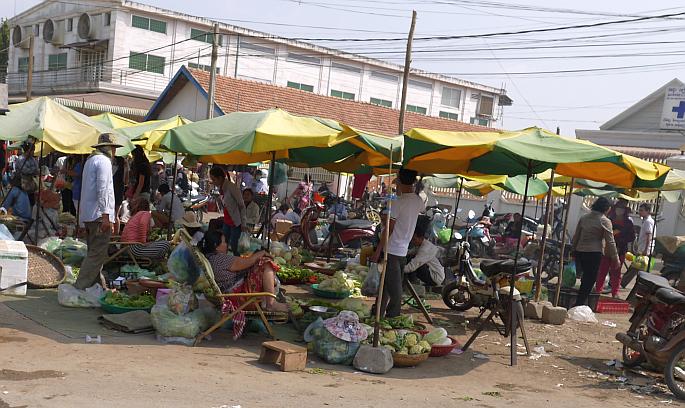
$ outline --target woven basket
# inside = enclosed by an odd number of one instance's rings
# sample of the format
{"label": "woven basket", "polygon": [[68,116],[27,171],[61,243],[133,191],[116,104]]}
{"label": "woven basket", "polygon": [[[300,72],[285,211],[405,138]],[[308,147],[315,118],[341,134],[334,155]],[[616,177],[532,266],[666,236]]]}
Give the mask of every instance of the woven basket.
{"label": "woven basket", "polygon": [[43,289],[56,287],[63,282],[66,276],[66,270],[64,265],[58,257],[47,251],[37,246],[31,245],[26,245],[28,252],[28,268],[27,279],[29,287]]}
{"label": "woven basket", "polygon": [[395,368],[396,367],[413,367],[427,360],[430,354],[431,353],[427,353],[412,355],[406,354],[392,353]]}

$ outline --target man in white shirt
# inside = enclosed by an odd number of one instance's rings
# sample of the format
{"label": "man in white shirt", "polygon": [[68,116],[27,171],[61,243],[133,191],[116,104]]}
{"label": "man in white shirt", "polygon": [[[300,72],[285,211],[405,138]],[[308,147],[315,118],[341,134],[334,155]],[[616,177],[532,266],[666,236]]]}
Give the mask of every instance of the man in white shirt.
{"label": "man in white shirt", "polygon": [[[418,216],[425,208],[421,198],[414,191],[414,185],[417,175],[416,171],[401,168],[396,179],[398,199],[392,201],[390,205],[390,217],[387,247],[387,261],[384,287],[381,305],[381,315],[389,318],[399,316],[401,311],[401,301],[403,289],[403,277],[402,272],[405,265],[409,244],[412,239],[416,225]],[[382,233],[380,242],[371,262],[378,262],[381,258],[381,253],[386,246],[386,235]]]}
{"label": "man in white shirt", "polygon": [[113,180],[112,161],[117,148],[122,146],[115,141],[115,135],[108,133],[104,133],[99,136],[97,145],[92,146],[95,150],[88,158],[83,169],[80,211],[80,225],[86,229],[87,254],[83,262],[74,287],[82,290],[92,286],[99,281],[103,265],[108,255],[109,244],[115,220],[115,204]]}
{"label": "man in white shirt", "polygon": [[425,226],[421,226],[417,225],[411,242],[412,248],[415,252],[413,256],[404,268],[404,273],[408,275],[410,281],[418,280],[429,286],[435,286],[440,285],[444,281],[445,275],[444,269],[438,258],[438,247],[425,238],[426,234]]}
{"label": "man in white shirt", "polygon": [[638,239],[637,250],[636,252],[641,255],[649,255],[651,251],[651,246],[653,238],[654,228],[655,223],[653,218],[651,216],[651,205],[647,203],[642,203],[639,208],[639,214],[642,219],[642,222]]}

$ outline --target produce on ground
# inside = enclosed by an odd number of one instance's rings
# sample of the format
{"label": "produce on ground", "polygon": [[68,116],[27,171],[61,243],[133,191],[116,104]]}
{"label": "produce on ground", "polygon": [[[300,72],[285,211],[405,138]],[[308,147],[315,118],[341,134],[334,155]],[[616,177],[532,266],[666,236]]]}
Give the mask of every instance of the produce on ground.
{"label": "produce on ground", "polygon": [[431,345],[451,345],[452,341],[447,337],[448,335],[447,331],[443,328],[435,328],[422,338]]}
{"label": "produce on ground", "polygon": [[427,353],[431,351],[431,344],[422,338],[421,334],[416,332],[404,330],[386,330],[381,333],[379,341],[382,346],[396,353],[414,355]]}
{"label": "produce on ground", "polygon": [[[280,269],[277,273],[278,278],[282,281],[297,281],[303,283],[309,283],[312,277],[313,277],[317,274],[310,269],[292,266],[285,264],[279,263],[280,267]],[[278,259],[275,261],[279,262]]]}
{"label": "produce on ground", "polygon": [[344,292],[348,291],[350,292],[355,289],[355,284],[354,280],[350,279],[346,273],[342,271],[337,271],[334,275],[325,279],[319,283],[319,289],[334,292]]}
{"label": "produce on ground", "polygon": [[364,319],[370,317],[370,306],[366,305],[361,299],[357,298],[347,298],[337,303],[336,308],[343,310],[347,310],[355,312],[359,317],[360,319]]}
{"label": "produce on ground", "polygon": [[119,291],[109,291],[105,294],[104,303],[109,305],[127,308],[151,308],[155,303],[155,298],[149,294],[143,294],[131,296]]}
{"label": "produce on ground", "polygon": [[[395,317],[387,319],[381,319],[380,324],[381,329],[387,330],[396,329],[414,329],[414,322],[413,315],[409,314],[407,315],[402,315]],[[369,318],[364,322],[370,325],[374,325],[376,321],[372,318]]]}

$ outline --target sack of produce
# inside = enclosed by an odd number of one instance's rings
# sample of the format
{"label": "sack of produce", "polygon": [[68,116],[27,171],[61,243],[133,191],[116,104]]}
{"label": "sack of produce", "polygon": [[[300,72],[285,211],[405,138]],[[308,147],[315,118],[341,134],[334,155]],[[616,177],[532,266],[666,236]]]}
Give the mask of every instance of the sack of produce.
{"label": "sack of produce", "polygon": [[362,286],[361,291],[364,296],[373,296],[377,295],[379,287],[380,281],[380,275],[377,263],[371,263],[367,274]]}
{"label": "sack of produce", "polygon": [[178,315],[184,315],[198,308],[198,300],[191,287],[187,285],[173,285],[167,299],[167,305],[170,311]]}
{"label": "sack of produce", "polygon": [[51,253],[55,253],[59,248],[62,243],[61,239],[57,237],[50,237],[45,239],[40,242],[39,247]]}
{"label": "sack of produce", "polygon": [[351,365],[362,341],[368,337],[368,332],[360,322],[356,313],[349,311],[342,311],[338,316],[328,319],[323,322],[323,327],[315,327],[311,329],[308,335],[314,338],[312,346],[315,353],[326,362],[330,364],[338,364]]}
{"label": "sack of produce", "polygon": [[239,254],[243,254],[248,253],[250,252],[251,248],[250,234],[246,233],[247,232],[242,232],[239,239],[238,244],[238,250]]}
{"label": "sack of produce", "polygon": [[78,266],[80,267],[83,260],[87,254],[87,244],[69,237],[64,239],[54,253],[56,255],[62,259],[63,263],[67,265]]}
{"label": "sack of produce", "polygon": [[215,309],[211,308],[200,308],[183,315],[179,315],[170,310],[168,306],[159,304],[152,307],[151,314],[152,324],[159,336],[166,338],[174,338],[176,337],[188,339],[192,339],[202,331],[210,327],[217,319],[217,313]]}
{"label": "sack of produce", "polygon": [[63,306],[70,307],[100,307],[99,299],[104,293],[104,289],[98,284],[84,290],[80,290],[67,283],[63,283],[58,286],[58,303]]}
{"label": "sack of produce", "polygon": [[169,273],[175,281],[188,284],[193,285],[198,278],[199,274],[199,268],[192,253],[192,249],[182,242],[173,250],[168,259],[167,264]]}

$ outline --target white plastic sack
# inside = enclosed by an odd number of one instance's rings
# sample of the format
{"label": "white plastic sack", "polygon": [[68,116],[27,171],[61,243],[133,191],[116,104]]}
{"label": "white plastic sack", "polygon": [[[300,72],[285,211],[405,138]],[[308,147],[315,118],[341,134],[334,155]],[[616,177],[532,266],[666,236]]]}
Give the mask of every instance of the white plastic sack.
{"label": "white plastic sack", "polygon": [[12,234],[9,230],[4,224],[0,224],[0,240],[14,240],[14,238]]}
{"label": "white plastic sack", "polygon": [[70,307],[100,307],[99,299],[104,295],[104,290],[100,284],[96,284],[84,290],[79,290],[72,285],[67,283],[63,283],[58,286],[58,303],[63,306]]}
{"label": "white plastic sack", "polygon": [[380,274],[377,263],[370,263],[369,270],[367,275],[364,281],[362,286],[361,291],[364,296],[373,296],[377,295],[379,287],[380,281]]}
{"label": "white plastic sack", "polygon": [[238,244],[238,250],[239,254],[242,254],[250,252],[251,246],[250,234],[246,233],[247,232],[242,232],[239,239]]}
{"label": "white plastic sack", "polygon": [[598,321],[594,313],[589,306],[577,306],[568,310],[567,315],[572,320],[581,322],[598,323]]}

